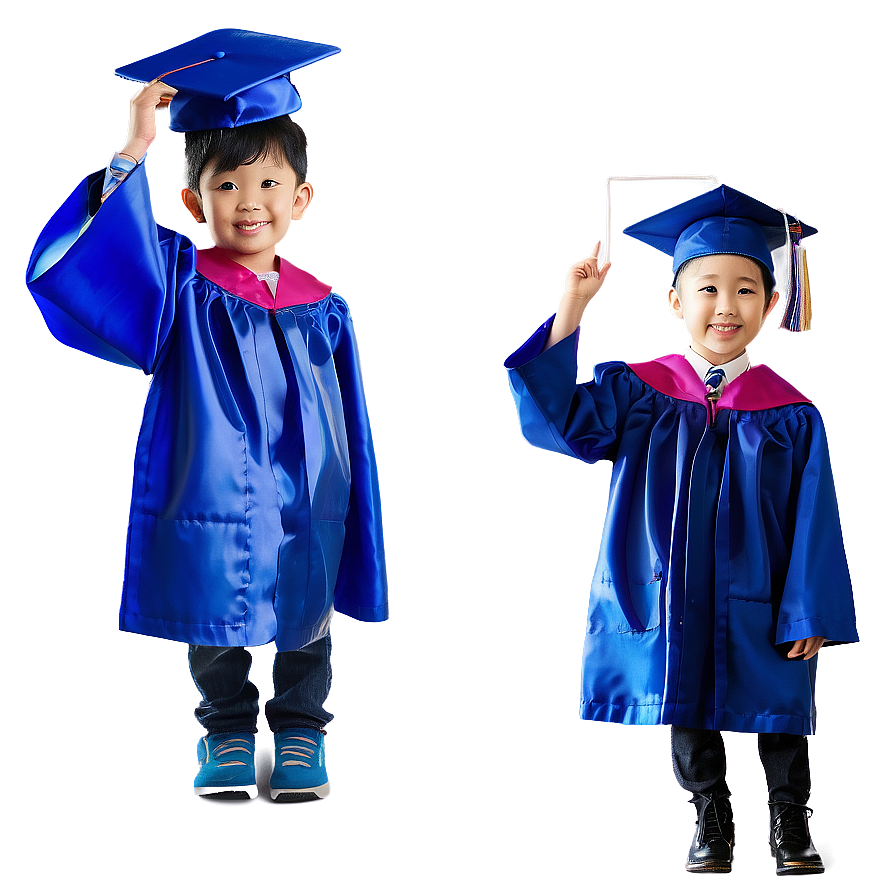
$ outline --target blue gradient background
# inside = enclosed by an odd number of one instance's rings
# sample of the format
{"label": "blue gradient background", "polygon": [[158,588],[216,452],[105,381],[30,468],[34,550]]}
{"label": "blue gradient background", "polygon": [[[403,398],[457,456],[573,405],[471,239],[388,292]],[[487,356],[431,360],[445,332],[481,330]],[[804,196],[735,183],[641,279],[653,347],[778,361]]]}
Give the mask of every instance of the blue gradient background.
{"label": "blue gradient background", "polygon": [[[443,8],[408,2],[269,2],[257,10],[226,0],[201,10],[141,7],[125,16],[139,25],[108,25],[108,4],[87,0],[79,6],[24,14],[10,24],[3,67],[9,128],[3,146],[3,246],[11,276],[2,348],[7,520],[8,692],[7,872],[23,893],[85,882],[96,893],[198,892],[219,855],[219,882],[240,890],[410,894],[588,894],[623,885],[638,894],[681,883],[694,812],[672,776],[667,731],[578,721],[581,636],[610,473],[531,449],[520,434],[501,361],[557,306],[567,268],[603,236],[607,175],[707,173],[804,218],[820,230],[807,244],[815,313],[812,331],[798,336],[766,327],[750,351],[817,402],[827,426],[863,644],[826,651],[818,670],[818,735],[812,740],[814,835],[829,872],[812,881],[816,893],[876,888],[877,872],[863,862],[855,819],[883,819],[888,794],[847,792],[892,754],[889,709],[882,701],[893,585],[886,568],[892,552],[892,449],[877,425],[890,414],[877,385],[892,351],[886,239],[879,209],[893,204],[887,12],[867,0],[821,12],[793,2],[636,4],[457,2]],[[280,247],[284,256],[332,285],[352,306],[380,469],[393,618],[379,627],[336,619],[327,757],[333,793],[316,805],[212,804],[193,797],[196,700],[183,645],[118,632],[118,609],[134,446],[148,383],[143,375],[71,351],[52,340],[24,286],[26,259],[43,224],[84,175],[103,166],[124,140],[133,85],[113,76],[115,67],[218,27],[239,27],[337,44],[343,52],[299,73],[314,202]],[[622,227],[694,194],[702,185],[675,184],[614,186],[613,271],[584,321],[581,376],[600,359],[644,360],[684,348],[685,332],[667,311],[668,258],[622,235]],[[732,736],[728,752],[739,845],[728,892],[750,893],[772,879],[763,778],[753,736]],[[182,138],[163,127],[147,163],[157,220],[207,247],[208,235],[181,206]],[[255,682],[267,698],[273,648],[255,649]],[[626,860],[634,837],[655,844],[652,856]],[[262,782],[272,744],[258,738]],[[844,368],[861,363],[861,383],[849,383]],[[407,450],[410,410],[419,450]],[[857,749],[857,721],[873,743]]]}

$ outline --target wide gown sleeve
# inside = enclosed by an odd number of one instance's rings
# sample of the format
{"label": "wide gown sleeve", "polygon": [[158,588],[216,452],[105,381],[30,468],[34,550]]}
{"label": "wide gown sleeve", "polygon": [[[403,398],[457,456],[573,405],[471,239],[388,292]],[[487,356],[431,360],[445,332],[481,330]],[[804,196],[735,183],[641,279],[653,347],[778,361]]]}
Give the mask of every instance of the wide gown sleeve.
{"label": "wide gown sleeve", "polygon": [[52,334],[65,344],[106,360],[154,372],[174,320],[175,298],[194,273],[195,253],[191,243],[184,237],[154,223],[144,165],[139,165],[99,208],[103,171],[87,177],[74,191],[43,230],[32,253],[27,272],[27,284]]}
{"label": "wide gown sleeve", "polygon": [[821,416],[815,408],[807,408],[798,453],[803,462],[796,507],[796,518],[791,556],[777,617],[776,644],[783,644],[810,637],[822,636],[832,643],[858,642],[852,589],[841,532],[840,521],[827,442]]}
{"label": "wide gown sleeve", "polygon": [[534,446],[554,451],[592,463],[602,459],[614,459],[617,447],[617,436],[632,400],[632,378],[626,375],[626,366],[620,362],[611,362],[595,367],[595,379],[586,384],[577,384],[577,362],[576,358],[578,331],[544,351],[544,346],[553,321],[553,316],[535,332],[526,343],[505,361],[524,437]]}
{"label": "wide gown sleeve", "polygon": [[339,340],[333,354],[342,399],[351,470],[351,487],[342,560],[340,564],[335,590],[335,610],[362,621],[382,621],[388,618],[387,589],[382,520],[377,470],[356,340],[350,314],[346,311]]}

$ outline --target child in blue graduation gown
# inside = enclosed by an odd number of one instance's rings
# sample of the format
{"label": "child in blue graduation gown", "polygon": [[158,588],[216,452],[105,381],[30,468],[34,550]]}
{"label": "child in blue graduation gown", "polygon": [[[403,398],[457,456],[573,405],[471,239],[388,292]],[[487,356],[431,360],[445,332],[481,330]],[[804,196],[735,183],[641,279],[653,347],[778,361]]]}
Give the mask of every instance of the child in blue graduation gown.
{"label": "child in blue graduation gown", "polygon": [[[287,72],[338,51],[334,47],[243,32],[219,31],[139,63],[125,75],[149,82],[132,100],[129,140],[107,170],[85,179],[48,224],[35,247],[28,273],[28,284],[53,334],[66,344],[114,362],[139,368],[153,377],[137,446],[120,625],[123,630],[188,642],[191,673],[203,698],[196,714],[209,733],[199,742],[196,793],[221,799],[256,796],[254,757],[258,692],[249,679],[249,646],[276,641],[273,699],[264,708],[276,741],[271,793],[274,799],[297,801],[325,797],[329,787],[324,761],[323,728],[333,717],[322,707],[330,686],[330,620],[334,609],[368,622],[387,617],[385,570],[377,475],[353,326],[346,303],[325,284],[275,255],[276,245],[310,202],[304,132],[288,115],[301,105]],[[171,129],[186,132],[188,183],[183,200],[197,221],[208,222],[215,248],[197,251],[185,237],[154,224],[143,159],[154,137],[156,108],[171,105]],[[247,57],[260,84],[232,83],[231,58],[239,64],[236,78],[244,78]]]}
{"label": "child in blue graduation gown", "polygon": [[806,735],[815,732],[814,684],[817,652],[823,644],[857,641],[854,611],[825,436],[820,414],[808,399],[766,367],[750,365],[746,349],[777,302],[771,251],[789,240],[799,261],[798,239],[816,231],[725,185],[625,230],[673,256],[672,313],[684,319],[690,338],[689,352],[639,364],[612,362],[597,365],[593,382],[577,385],[576,334],[583,312],[607,276],[608,265],[598,268],[597,253],[571,269],[559,311],[506,361],[524,435],[532,444],[590,462],[608,458],[614,464],[606,523],[591,592],[583,667],[581,717],[627,724],[671,724],[675,775],[697,803],[698,821],[687,864],[689,871],[730,871],[734,836],[721,731],[756,732],[767,778],[771,811],[771,845],[780,874],[821,872],[824,868],[808,833],[809,772]]}

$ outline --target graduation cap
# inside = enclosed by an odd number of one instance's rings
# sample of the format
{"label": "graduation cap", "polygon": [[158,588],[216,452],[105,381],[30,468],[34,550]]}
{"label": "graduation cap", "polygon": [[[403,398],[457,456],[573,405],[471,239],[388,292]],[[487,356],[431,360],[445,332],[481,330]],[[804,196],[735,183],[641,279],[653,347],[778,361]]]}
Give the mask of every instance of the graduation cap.
{"label": "graduation cap", "polygon": [[301,106],[300,96],[290,80],[288,73],[341,51],[338,47],[237,29],[220,29],[203,35],[173,48],[116,69],[115,74],[130,80],[145,82],[159,80],[178,90],[170,105],[170,129],[181,132],[237,127],[296,112]]}
{"label": "graduation cap", "polygon": [[717,188],[632,225],[622,231],[673,257],[673,270],[676,274],[684,263],[694,258],[718,254],[734,254],[748,257],[763,265],[774,279],[774,266],[771,251],[788,244],[790,261],[789,296],[781,326],[793,331],[808,330],[811,318],[811,307],[805,251],[800,244],[801,239],[816,233],[816,229],[743,193],[723,184]]}

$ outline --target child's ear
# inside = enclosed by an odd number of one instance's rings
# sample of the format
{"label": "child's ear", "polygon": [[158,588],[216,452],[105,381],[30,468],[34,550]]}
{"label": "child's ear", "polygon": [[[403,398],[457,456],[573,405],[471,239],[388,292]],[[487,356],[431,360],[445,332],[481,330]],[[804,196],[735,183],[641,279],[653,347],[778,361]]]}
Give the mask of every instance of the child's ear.
{"label": "child's ear", "polygon": [[182,191],[182,201],[191,214],[198,223],[205,223],[205,217],[202,208],[201,199],[192,189],[184,188]]}
{"label": "child's ear", "polygon": [[683,319],[683,311],[679,295],[675,289],[670,289],[669,294],[669,304],[672,316],[679,319]]}
{"label": "child's ear", "polygon": [[292,211],[292,220],[301,220],[307,207],[313,197],[313,189],[310,183],[305,182],[299,185],[297,188]]}
{"label": "child's ear", "polygon": [[764,311],[762,320],[764,324],[766,319],[776,305],[778,301],[779,297],[779,293],[775,292],[772,296],[769,302],[767,309]]}

